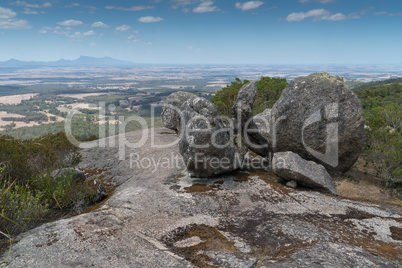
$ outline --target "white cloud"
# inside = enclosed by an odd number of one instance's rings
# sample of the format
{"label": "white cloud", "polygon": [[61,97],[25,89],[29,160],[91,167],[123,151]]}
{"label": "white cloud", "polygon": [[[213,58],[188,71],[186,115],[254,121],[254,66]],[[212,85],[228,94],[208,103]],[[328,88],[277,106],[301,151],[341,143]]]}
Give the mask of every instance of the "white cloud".
{"label": "white cloud", "polygon": [[[98,7],[86,5],[82,5],[78,3],[72,3],[69,5],[65,5],[65,8],[71,8],[80,7],[88,9],[91,9],[88,11],[92,14],[94,14],[94,13],[97,8]],[[82,14],[82,11],[81,12]]]}
{"label": "white cloud", "polygon": [[30,4],[24,1],[18,1],[20,0],[13,2],[9,3],[12,5],[19,6],[23,6],[29,8],[47,8],[52,7],[52,3],[50,2],[46,2],[40,5],[38,4]]}
{"label": "white cloud", "polygon": [[370,12],[373,8],[374,7],[369,7],[369,8],[356,12],[351,13],[347,15],[340,13],[332,14],[328,11],[324,9],[316,9],[305,12],[293,13],[287,16],[286,20],[289,22],[300,21],[310,17],[313,18],[313,21],[324,21],[322,20],[331,21],[339,21],[351,19],[359,19],[364,15]]}
{"label": "white cloud", "polygon": [[82,5],[78,3],[77,3],[72,3],[69,5],[64,6],[67,8],[78,7]]}
{"label": "white cloud", "polygon": [[318,3],[325,4],[331,3],[335,1],[336,0],[299,0],[300,3],[316,2]]}
{"label": "white cloud", "polygon": [[82,33],[80,32],[75,32],[72,34],[67,34],[66,36],[74,41],[80,41],[83,37]]}
{"label": "white cloud", "polygon": [[25,10],[20,13],[32,15],[39,14],[45,14],[45,12],[43,11],[39,11],[41,12],[33,10],[28,8],[24,8],[24,9]]}
{"label": "white cloud", "polygon": [[380,11],[382,12],[378,12],[374,13],[374,15],[379,16],[383,15],[392,16],[390,17],[395,16],[402,16],[402,12],[391,13],[384,11]]}
{"label": "white cloud", "polygon": [[[307,18],[313,18],[313,21],[320,21],[324,20],[331,21],[336,21],[345,20],[351,18],[341,13],[332,14],[328,11],[324,9],[314,9],[307,12],[291,13],[291,14],[287,16],[286,21],[290,22],[299,21],[303,20]],[[358,17],[353,17],[356,18]]]}
{"label": "white cloud", "polygon": [[108,25],[100,21],[96,22],[95,22],[90,26],[95,27],[105,28],[109,27]]}
{"label": "white cloud", "polygon": [[138,43],[140,40],[136,37],[134,35],[130,35],[128,38],[128,43]]}
{"label": "white cloud", "polygon": [[12,29],[17,30],[24,29],[28,29],[32,27],[29,23],[29,21],[16,19],[17,13],[16,13],[10,9],[6,8],[0,7],[0,28],[3,29]]}
{"label": "white cloud", "polygon": [[160,17],[146,16],[145,17],[141,17],[137,20],[140,22],[147,23],[152,23],[157,22],[165,20],[164,19]]}
{"label": "white cloud", "polygon": [[80,41],[84,39],[85,38],[92,36],[97,35],[96,31],[90,30],[86,32],[82,32],[78,31],[72,32],[70,27],[65,27],[57,26],[55,27],[43,27],[37,32],[40,34],[49,34],[51,33],[65,36],[73,41]]}
{"label": "white cloud", "polygon": [[195,13],[202,13],[218,11],[221,9],[217,8],[219,7],[213,6],[214,2],[210,0],[205,0],[201,2],[198,7],[194,8],[193,11]]}
{"label": "white cloud", "polygon": [[51,33],[63,35],[67,35],[71,33],[69,31],[72,29],[68,27],[67,27],[63,29],[62,27],[58,26],[54,27],[45,27],[41,28],[41,30],[37,32],[42,34]]}
{"label": "white cloud", "polygon": [[95,46],[98,45],[94,42],[90,43],[91,46]]}
{"label": "white cloud", "polygon": [[95,34],[97,33],[92,30],[88,31],[82,34],[85,36],[97,35]]}
{"label": "white cloud", "polygon": [[126,25],[122,25],[120,26],[115,28],[115,32],[122,32],[127,31],[131,29],[131,26]]}
{"label": "white cloud", "polygon": [[172,0],[170,1],[174,3],[173,4],[172,9],[176,9],[185,7],[189,5],[194,4],[198,2],[198,0]]}
{"label": "white cloud", "polygon": [[129,8],[114,6],[107,6],[104,8],[108,9],[112,9],[126,11],[139,11],[151,9],[156,8],[153,6],[133,6]]}
{"label": "white cloud", "polygon": [[191,46],[188,46],[187,49],[192,51],[201,52],[201,49],[199,48],[195,48]]}
{"label": "white cloud", "polygon": [[261,1],[249,1],[244,3],[236,2],[235,7],[238,9],[242,9],[240,10],[245,11],[259,8],[261,6],[265,3]]}
{"label": "white cloud", "polygon": [[64,26],[78,26],[83,24],[83,22],[82,21],[74,20],[68,20],[61,22],[57,22],[57,24]]}

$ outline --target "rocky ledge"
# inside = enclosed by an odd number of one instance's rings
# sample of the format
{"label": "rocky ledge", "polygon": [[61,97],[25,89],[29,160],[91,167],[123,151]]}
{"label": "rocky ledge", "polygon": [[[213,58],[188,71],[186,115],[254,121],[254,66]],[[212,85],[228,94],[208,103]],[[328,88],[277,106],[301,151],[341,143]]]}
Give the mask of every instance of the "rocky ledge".
{"label": "rocky ledge", "polygon": [[[8,260],[7,267],[399,267],[402,263],[402,217],[400,207],[383,207],[370,203],[353,201],[305,188],[292,189],[284,186],[274,174],[263,170],[239,171],[210,179],[191,178],[186,175],[179,151],[178,137],[173,130],[152,129],[135,132],[101,141],[83,144],[83,161],[80,168],[104,170],[105,178],[119,185],[112,196],[97,209],[88,213],[46,224],[21,235],[8,253],[2,255],[0,264]],[[141,141],[143,137],[147,138],[142,146],[135,148],[134,144]],[[153,131],[155,139],[150,139]],[[168,148],[161,145],[172,144]],[[122,146],[129,143],[133,146]]]}

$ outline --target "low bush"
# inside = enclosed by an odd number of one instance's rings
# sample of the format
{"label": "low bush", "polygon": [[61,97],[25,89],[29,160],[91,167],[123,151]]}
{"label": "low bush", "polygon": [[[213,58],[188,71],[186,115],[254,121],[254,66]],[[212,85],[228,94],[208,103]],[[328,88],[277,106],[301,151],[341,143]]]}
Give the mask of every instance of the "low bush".
{"label": "low bush", "polygon": [[10,237],[54,218],[59,210],[69,211],[76,206],[84,206],[92,202],[95,190],[89,186],[87,182],[78,182],[73,179],[73,175],[69,176],[65,175],[55,178],[51,175],[54,170],[77,165],[81,159],[78,148],[69,142],[64,132],[23,141],[15,139],[9,136],[0,136],[0,235]]}
{"label": "low bush", "polygon": [[401,107],[402,103],[402,85],[396,84],[382,85],[365,88],[355,91],[362,103],[363,107],[363,116],[366,121],[366,144],[363,157],[378,167],[378,173],[385,179],[387,187],[395,189],[402,196],[402,111]]}
{"label": "low bush", "polygon": [[[283,78],[274,78],[266,77],[262,76],[260,80],[257,83],[257,96],[253,106],[253,114],[255,115],[262,112],[268,108],[272,108],[274,104],[279,98],[283,90],[287,85],[287,80]],[[237,97],[239,91],[242,86],[250,82],[249,80],[242,81],[238,78],[230,84],[221,90],[217,92],[215,96],[210,99],[218,108],[220,115],[231,117],[233,116],[232,111],[232,107]]]}
{"label": "low bush", "polygon": [[43,197],[43,193],[36,191],[36,193],[26,185],[22,186],[9,181],[4,180],[0,185],[0,231],[11,236],[36,226],[37,224],[42,222],[44,218],[49,212],[49,205]]}
{"label": "low bush", "polygon": [[84,182],[79,182],[73,179],[73,176],[58,176],[56,179],[49,175],[41,175],[31,180],[31,185],[36,189],[41,189],[44,199],[48,201],[53,208],[65,209],[69,209],[73,207],[79,202],[83,202],[89,204],[91,200],[95,193],[94,189],[88,186],[88,183]]}
{"label": "low bush", "polygon": [[49,134],[39,138],[21,141],[10,136],[0,136],[0,162],[4,167],[3,173],[1,175],[2,178],[13,179],[17,178],[17,183],[23,184],[28,180],[41,174],[45,174],[60,167],[65,167],[77,165],[80,160],[80,155],[77,147],[70,143],[65,134],[61,132],[56,134]]}

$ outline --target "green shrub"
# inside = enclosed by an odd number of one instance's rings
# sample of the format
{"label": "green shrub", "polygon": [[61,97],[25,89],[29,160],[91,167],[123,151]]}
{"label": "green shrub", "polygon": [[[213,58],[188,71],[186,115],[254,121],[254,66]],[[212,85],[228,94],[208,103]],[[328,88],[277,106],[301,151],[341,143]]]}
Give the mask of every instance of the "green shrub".
{"label": "green shrub", "polygon": [[286,79],[282,78],[261,77],[261,78],[257,83],[257,87],[258,91],[256,100],[253,107],[253,113],[254,115],[258,114],[262,112],[268,108],[272,108],[275,103],[280,97],[282,92],[288,84]]}
{"label": "green shrub", "polygon": [[31,181],[31,185],[35,188],[41,190],[45,199],[49,201],[49,202],[53,208],[66,209],[72,208],[77,202],[83,200],[88,205],[91,201],[91,200],[95,193],[95,190],[88,186],[88,182],[80,182],[73,180],[73,176],[59,176],[55,178],[49,175],[40,175]]}
{"label": "green shrub", "polygon": [[363,116],[368,127],[366,133],[366,145],[364,153],[364,157],[378,167],[378,172],[386,181],[386,186],[390,188],[394,188],[402,193],[402,115],[402,111],[401,107],[402,103],[402,85],[394,84],[388,85],[380,85],[357,90],[356,93],[361,101],[363,108]]}
{"label": "green shrub", "polygon": [[44,222],[46,218],[54,218],[54,210],[59,209],[66,210],[72,207],[79,201],[88,203],[94,194],[94,190],[88,186],[88,183],[75,182],[72,177],[64,177],[54,178],[49,175],[53,170],[77,165],[81,158],[77,147],[71,144],[64,133],[59,133],[55,134],[50,134],[37,138],[23,141],[15,139],[9,136],[0,136],[0,233],[14,235],[36,226]]}
{"label": "green shrub", "polygon": [[214,97],[211,98],[211,100],[218,108],[219,113],[221,116],[225,116],[232,117],[232,111],[231,109],[237,97],[239,91],[242,86],[249,83],[251,81],[247,80],[242,81],[238,78],[236,78],[234,82],[231,82],[231,85],[228,85],[221,90],[216,93]]}
{"label": "green shrub", "polygon": [[[253,114],[255,115],[262,112],[267,108],[271,108],[274,104],[279,98],[284,88],[286,87],[287,83],[286,79],[265,77],[262,76],[260,80],[256,82],[258,91],[257,95],[256,100],[253,107]],[[232,117],[232,107],[237,97],[239,91],[242,86],[250,82],[249,80],[245,80],[242,82],[238,77],[234,82],[218,91],[215,96],[210,99],[218,108],[219,114],[225,116]]]}
{"label": "green shrub", "polygon": [[402,110],[399,106],[392,104],[385,107],[375,107],[374,109],[365,111],[366,119],[367,117],[366,124],[370,127],[366,132],[366,148],[365,153],[366,157],[377,166],[378,166],[382,176],[386,179],[388,188],[398,188],[402,186],[402,134],[401,130]]}
{"label": "green shrub", "polygon": [[49,210],[49,206],[40,190],[35,193],[26,185],[20,185],[4,180],[0,185],[0,231],[4,233],[12,235],[17,234],[27,229],[34,227],[43,221],[44,216],[48,214]]}
{"label": "green shrub", "polygon": [[9,136],[0,136],[0,163],[4,165],[4,170],[0,177],[0,178],[17,178],[19,184],[23,184],[28,180],[41,174],[48,173],[53,170],[62,167],[69,166],[73,166],[79,163],[81,157],[76,146],[70,143],[65,134],[61,132],[56,134],[50,134],[34,139],[24,141],[15,139]]}

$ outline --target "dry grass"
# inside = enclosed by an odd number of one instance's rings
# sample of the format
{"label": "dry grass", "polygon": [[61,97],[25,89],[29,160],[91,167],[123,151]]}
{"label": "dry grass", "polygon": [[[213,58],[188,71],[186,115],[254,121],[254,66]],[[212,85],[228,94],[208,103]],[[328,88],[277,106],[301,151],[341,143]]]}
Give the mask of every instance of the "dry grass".
{"label": "dry grass", "polygon": [[66,97],[74,98],[78,99],[83,100],[86,98],[84,97],[95,96],[99,96],[108,94],[106,93],[78,93],[76,94],[59,94],[59,96]]}
{"label": "dry grass", "polygon": [[344,179],[336,182],[336,189],[339,195],[343,197],[355,200],[360,200],[383,204],[392,202],[392,197],[390,191],[381,187],[381,186],[374,185],[369,182],[362,181],[358,182],[352,181],[348,179]]}
{"label": "dry grass", "polygon": [[[56,123],[53,121],[48,120],[50,121],[40,123],[40,124],[34,121],[32,121],[28,123],[26,123],[22,121],[14,121],[14,122],[16,125],[14,128],[14,129],[24,127],[31,127],[46,124]],[[12,117],[21,118],[25,117],[25,116],[17,114],[7,114],[7,112],[1,111],[0,112],[0,128],[3,126],[9,125],[13,121],[3,121],[2,118],[5,117]],[[45,114],[49,117],[51,116],[55,116],[56,117],[56,121],[59,122],[64,121],[64,118],[51,114],[47,112],[40,112]],[[0,131],[2,130],[1,128]]]}
{"label": "dry grass", "polygon": [[360,157],[353,167],[341,177],[334,178],[334,182],[339,196],[350,199],[360,201],[366,201],[382,205],[387,204],[402,206],[402,201],[395,192],[394,190],[385,188],[385,181],[377,173],[377,169],[376,167],[366,163],[362,157]]}
{"label": "dry grass", "polygon": [[21,103],[22,100],[28,100],[37,95],[39,94],[19,94],[21,95],[16,95],[6,96],[0,97],[0,103],[5,104],[17,104]]}

